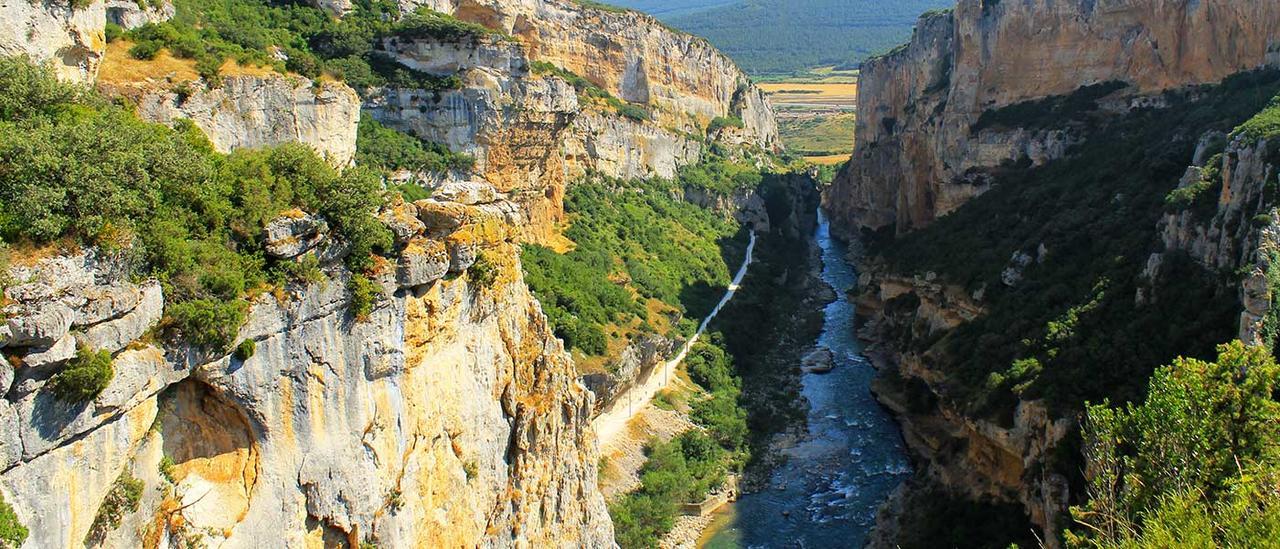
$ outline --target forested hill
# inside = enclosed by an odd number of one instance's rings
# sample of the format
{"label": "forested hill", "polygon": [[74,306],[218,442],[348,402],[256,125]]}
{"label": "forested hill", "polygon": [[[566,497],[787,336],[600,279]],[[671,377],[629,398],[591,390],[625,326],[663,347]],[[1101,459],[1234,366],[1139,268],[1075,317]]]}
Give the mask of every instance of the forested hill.
{"label": "forested hill", "polygon": [[853,65],[871,55],[886,51],[907,40],[918,16],[926,11],[951,7],[954,0],[741,0],[726,3],[720,0],[609,0],[613,4],[648,12],[677,28],[704,37],[735,60],[744,70],[755,75],[792,73],[813,67],[831,65]]}

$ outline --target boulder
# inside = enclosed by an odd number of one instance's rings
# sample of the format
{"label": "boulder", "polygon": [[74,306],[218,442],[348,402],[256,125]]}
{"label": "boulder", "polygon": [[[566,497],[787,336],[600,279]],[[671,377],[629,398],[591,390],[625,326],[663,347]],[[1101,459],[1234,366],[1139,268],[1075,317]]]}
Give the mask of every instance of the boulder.
{"label": "boulder", "polygon": [[432,195],[437,200],[447,202],[453,202],[466,205],[475,205],[493,202],[499,199],[499,195],[494,187],[489,183],[478,181],[450,181],[443,184],[434,191]]}
{"label": "boulder", "polygon": [[285,214],[270,222],[265,226],[266,240],[265,250],[268,254],[274,257],[282,259],[290,259],[298,256],[314,248],[323,240],[329,229],[328,224],[323,220],[313,215],[297,211],[293,211]]}
{"label": "boulder", "polygon": [[448,247],[449,257],[449,267],[448,271],[452,273],[458,273],[466,270],[474,264],[478,255],[478,248],[475,244],[464,242],[450,242]]}
{"label": "boulder", "polygon": [[447,232],[457,229],[466,222],[468,216],[466,207],[459,204],[430,200],[420,200],[414,203],[420,219],[428,231],[437,232]]}
{"label": "boulder", "polygon": [[73,322],[73,326],[78,327],[88,326],[119,317],[135,308],[142,299],[142,291],[137,285],[126,283],[107,286],[91,286],[84,291],[85,303],[77,308],[79,314]]}
{"label": "boulder", "polygon": [[426,230],[426,226],[418,217],[418,209],[413,203],[402,203],[386,209],[379,213],[379,218],[392,233],[398,245],[403,245]]}
{"label": "boulder", "polygon": [[7,326],[10,333],[7,346],[49,347],[66,336],[76,316],[75,312],[67,306],[54,302],[26,316],[20,316],[9,320]]}
{"label": "boulder", "polygon": [[[73,335],[69,334],[60,339],[52,345],[46,348],[34,349],[22,357],[22,362],[26,368],[37,369],[67,361],[74,357],[76,353],[76,339]],[[8,389],[8,384],[5,384],[5,393]]]}
{"label": "boulder", "polygon": [[802,360],[801,370],[806,373],[816,373],[820,374],[827,373],[833,370],[835,365],[833,352],[824,347],[819,347],[807,355]]}
{"label": "boulder", "polygon": [[434,240],[418,238],[410,242],[400,256],[397,268],[397,283],[403,287],[413,287],[431,283],[444,277],[450,269],[452,263],[450,255],[442,243]]}
{"label": "boulder", "polygon": [[92,326],[82,334],[75,336],[80,345],[97,350],[106,350],[113,353],[118,352],[143,335],[161,319],[164,307],[163,292],[159,283],[153,282],[141,290],[142,297],[134,309],[117,319]]}

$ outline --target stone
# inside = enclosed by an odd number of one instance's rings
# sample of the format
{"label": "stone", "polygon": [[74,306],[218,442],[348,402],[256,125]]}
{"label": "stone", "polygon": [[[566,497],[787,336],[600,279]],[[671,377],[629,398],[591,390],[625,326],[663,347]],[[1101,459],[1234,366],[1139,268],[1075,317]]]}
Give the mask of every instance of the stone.
{"label": "stone", "polygon": [[835,366],[833,352],[824,347],[819,347],[805,356],[802,360],[801,370],[806,373],[812,373],[823,374],[831,372]]}
{"label": "stone", "polygon": [[89,327],[83,334],[76,334],[78,345],[94,350],[106,350],[113,353],[118,352],[142,336],[162,318],[164,307],[162,286],[157,282],[153,282],[142,288],[140,302],[129,312],[119,318]]}
{"label": "stone", "polygon": [[[74,335],[68,334],[49,347],[29,350],[28,354],[22,356],[23,365],[27,368],[38,369],[68,361],[77,354],[76,339]],[[6,383],[5,392],[9,389]]]}
{"label": "stone", "polygon": [[464,271],[471,267],[477,260],[479,249],[474,243],[464,242],[451,241],[448,245],[449,263],[448,273],[459,273]]}
{"label": "stone", "polygon": [[431,283],[444,277],[448,272],[452,263],[451,258],[444,244],[436,240],[424,239],[415,239],[408,244],[401,254],[397,266],[397,282],[402,287],[415,287]]}
{"label": "stone", "polygon": [[433,191],[432,198],[445,202],[453,202],[466,205],[473,205],[490,203],[496,201],[499,197],[497,192],[491,184],[478,181],[451,181],[443,184]]}
{"label": "stone", "polygon": [[137,285],[126,283],[107,286],[93,286],[85,289],[83,293],[85,303],[77,308],[78,315],[73,322],[73,327],[84,327],[119,317],[135,308],[142,299],[143,294]]}
{"label": "stone", "polygon": [[397,244],[402,246],[415,237],[422,234],[426,229],[425,225],[419,220],[417,207],[411,203],[401,203],[385,209],[379,213],[379,218],[392,233]]}
{"label": "stone", "polygon": [[49,347],[67,335],[72,323],[77,315],[73,310],[64,305],[55,303],[41,308],[37,311],[24,316],[9,319],[7,324],[10,334],[7,346]]}
{"label": "stone", "polygon": [[15,378],[15,370],[12,364],[8,361],[0,357],[0,396],[7,394],[12,386]]}
{"label": "stone", "polygon": [[125,29],[134,29],[150,23],[155,24],[170,20],[175,15],[175,8],[170,0],[165,0],[157,2],[147,2],[145,6],[137,0],[106,0],[105,5],[107,22],[115,24]]}
{"label": "stone", "polygon": [[325,237],[329,230],[327,222],[310,214],[296,211],[279,217],[267,223],[265,230],[265,249],[268,254],[281,259],[290,259],[298,256],[317,246]]}
{"label": "stone", "polygon": [[420,200],[414,203],[418,211],[419,219],[423,222],[426,229],[434,233],[449,232],[462,226],[468,219],[467,208],[456,203],[442,202],[435,200]]}

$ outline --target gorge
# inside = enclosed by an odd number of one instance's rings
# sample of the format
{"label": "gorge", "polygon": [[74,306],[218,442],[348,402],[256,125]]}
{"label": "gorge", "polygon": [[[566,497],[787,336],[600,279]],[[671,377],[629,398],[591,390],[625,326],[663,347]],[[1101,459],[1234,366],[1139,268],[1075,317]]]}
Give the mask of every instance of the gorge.
{"label": "gorge", "polygon": [[921,15],[909,43],[863,62],[857,78],[856,149],[832,180],[783,149],[769,96],[711,44],[640,13],[586,0],[0,0],[0,540],[0,547],[1010,547],[1271,547],[1280,536],[1280,370],[1274,363],[1280,282],[1280,0],[969,0]]}

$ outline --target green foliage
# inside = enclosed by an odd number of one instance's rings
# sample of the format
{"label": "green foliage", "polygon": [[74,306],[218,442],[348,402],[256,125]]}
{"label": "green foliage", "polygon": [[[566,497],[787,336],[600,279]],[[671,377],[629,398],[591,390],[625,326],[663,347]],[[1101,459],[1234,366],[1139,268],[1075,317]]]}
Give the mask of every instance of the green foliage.
{"label": "green foliage", "polygon": [[352,295],[352,301],[351,305],[353,316],[359,321],[367,320],[373,309],[373,305],[379,291],[378,285],[362,274],[357,273],[352,275],[348,285],[348,289]]}
{"label": "green foliage", "polygon": [[356,160],[358,164],[388,171],[407,170],[414,172],[445,172],[450,170],[469,171],[474,167],[474,158],[469,155],[453,152],[441,144],[425,142],[405,133],[384,126],[366,114],[360,120],[358,130]]}
{"label": "green foliage", "polygon": [[724,483],[726,452],[699,430],[693,429],[666,443],[650,442],[647,461],[640,471],[641,487],[610,505],[610,515],[614,521],[616,541],[623,549],[656,547],[659,539],[672,528],[680,505],[686,502],[699,501],[705,497],[708,491]]}
{"label": "green foliage", "polygon": [[424,9],[404,16],[400,21],[393,26],[392,32],[399,36],[410,39],[432,39],[446,41],[456,41],[489,35],[500,36],[502,34],[475,23],[461,21],[450,15]]}
{"label": "green foliage", "polygon": [[72,402],[85,402],[96,398],[110,383],[114,375],[111,353],[105,350],[96,351],[81,347],[75,356],[51,379],[51,387],[55,395],[62,400]]}
{"label": "green foliage", "polygon": [[176,464],[170,456],[164,455],[158,464],[157,468],[159,473],[165,480],[171,484],[176,484],[175,478],[174,476]]}
{"label": "green foliage", "polygon": [[648,121],[652,119],[652,115],[646,107],[624,102],[607,91],[589,80],[577,74],[547,62],[539,61],[532,61],[529,66],[534,74],[552,75],[563,79],[574,87],[580,100],[587,103],[600,103],[622,116],[638,121]]}
{"label": "green foliage", "polygon": [[754,189],[762,183],[763,177],[759,170],[749,165],[709,154],[703,161],[697,164],[685,166],[679,170],[679,182],[691,187],[713,191],[722,195],[729,195],[736,191]]}
{"label": "green foliage", "polygon": [[792,74],[813,67],[838,65],[852,67],[869,57],[908,40],[920,14],[930,9],[951,7],[955,2],[948,0],[899,0],[891,2],[876,0],[715,0],[611,0],[613,4],[644,11],[683,31],[705,38],[750,74]]}
{"label": "green foliage", "polygon": [[3,495],[0,493],[0,541],[10,547],[21,547],[25,541],[29,534],[28,530],[19,520],[11,505],[5,501]]}
{"label": "green foliage", "polygon": [[1280,95],[1271,100],[1267,107],[1235,129],[1229,136],[1233,139],[1237,137],[1243,137],[1245,145],[1253,144],[1265,139],[1271,139],[1280,134]]}
{"label": "green foliage", "polygon": [[256,354],[256,342],[251,339],[247,339],[238,344],[235,350],[234,355],[238,360],[243,361],[247,360]]}
{"label": "green foliage", "polygon": [[[390,85],[429,90],[457,89],[461,83],[457,76],[437,77],[401,65],[379,49],[382,37],[403,32],[415,37],[432,37],[432,31],[450,36],[489,31],[424,9],[401,19],[397,5],[383,0],[360,0],[354,3],[354,10],[341,19],[335,19],[322,10],[302,3],[274,3],[263,0],[224,0],[216,3],[193,0],[176,0],[176,16],[170,21],[146,25],[127,32],[126,36],[137,43],[129,52],[138,59],[151,59],[162,48],[167,48],[177,57],[195,60],[198,72],[214,85],[219,81],[219,69],[226,60],[233,59],[242,64],[269,66],[278,71],[291,71],[313,79],[325,73],[345,81],[361,92],[372,86]],[[277,49],[283,51],[289,60],[281,62],[270,53]]]}
{"label": "green foliage", "polygon": [[739,117],[726,117],[720,116],[712,119],[708,126],[707,131],[708,135],[713,134],[725,128],[736,128],[741,129],[745,126],[743,120]]}
{"label": "green foliage", "polygon": [[1221,172],[1224,161],[1223,154],[1219,153],[1208,159],[1201,170],[1199,179],[1186,187],[1175,189],[1166,195],[1165,202],[1170,209],[1177,210],[1192,209],[1206,217],[1216,209],[1218,195],[1215,191],[1220,191],[1223,183],[1223,176]]}
{"label": "green foliage", "polygon": [[1098,100],[1127,87],[1127,83],[1120,81],[1111,81],[1082,87],[1067,95],[1055,96],[1018,103],[995,109],[984,111],[971,129],[975,132],[992,127],[1012,129],[1024,128],[1029,130],[1063,126],[1066,122],[1080,118],[1096,109]]}
{"label": "green foliage", "polygon": [[497,268],[485,252],[481,252],[477,257],[475,261],[467,270],[467,274],[470,281],[479,288],[487,289],[492,287],[497,279],[498,272]]}
{"label": "green foliage", "polygon": [[322,215],[353,248],[347,264],[359,269],[369,263],[369,253],[391,247],[391,234],[373,215],[385,199],[377,172],[357,168],[338,172],[305,146],[293,144],[258,150],[241,150],[228,155],[218,154],[195,126],[186,120],[171,128],[141,122],[129,112],[77,87],[58,83],[46,69],[36,69],[23,59],[5,58],[0,63],[0,155],[7,169],[0,171],[0,237],[10,242],[25,238],[39,243],[66,237],[114,249],[133,243],[141,276],[154,276],[164,284],[167,305],[165,325],[170,334],[224,351],[234,339],[247,307],[245,294],[271,277],[294,275],[295,266],[281,266],[264,260],[261,246],[264,223],[295,207]]}
{"label": "green foliage", "polygon": [[[913,348],[944,352],[949,375],[946,398],[970,413],[1009,419],[1017,396],[1027,400],[1043,398],[1057,411],[1079,410],[1086,401],[1139,399],[1151,369],[1178,356],[1211,356],[1215,344],[1236,334],[1239,309],[1231,273],[1208,272],[1186,256],[1168,252],[1157,281],[1141,277],[1157,237],[1157,224],[1166,211],[1165,197],[1190,162],[1196,142],[1175,137],[1231,129],[1260,110],[1280,90],[1280,73],[1258,72],[1230,78],[1221,85],[1167,96],[1170,108],[1139,111],[1086,129],[1084,140],[1065,158],[1036,168],[998,171],[992,189],[923,229],[872,246],[897,272],[907,274],[937,273],[946,282],[985,292],[987,314],[948,333],[942,341],[923,339],[907,341]],[[1042,244],[1047,254],[1024,269],[1022,281],[1010,289],[999,281],[1015,251],[1035,255]],[[1096,299],[1097,303],[1077,311],[1069,330],[1047,340],[1052,322],[1061,322],[1071,310]],[[1139,288],[1153,300],[1135,301]],[[1008,372],[1016,360],[1036,358]],[[1105,280],[1105,294],[1098,296],[1095,287]]]}
{"label": "green foliage", "polygon": [[1280,477],[1280,403],[1275,400],[1280,369],[1264,347],[1247,347],[1238,341],[1220,347],[1215,363],[1183,358],[1155,372],[1145,402],[1114,410],[1105,404],[1089,407],[1084,444],[1088,460],[1089,502],[1073,510],[1073,517],[1088,529],[1068,536],[1073,545],[1084,547],[1259,547],[1272,545],[1280,536],[1280,495],[1275,488]]}
{"label": "green foliage", "polygon": [[142,481],[135,478],[126,469],[116,480],[99,508],[94,521],[90,529],[90,537],[99,539],[108,532],[119,527],[125,515],[138,511],[144,485]]}
{"label": "green foliage", "polygon": [[[730,264],[737,265],[720,247],[740,233],[737,224],[680,199],[679,186],[669,181],[623,181],[592,179],[571,186],[565,203],[572,222],[565,235],[577,244],[575,250],[562,255],[541,246],[525,246],[523,261],[527,282],[541,302],[555,332],[566,344],[593,356],[605,352],[607,342],[602,327],[611,324],[622,326],[647,320],[645,304],[632,296],[631,289],[644,299],[653,298],[677,308],[687,316],[699,319],[710,311],[730,280]],[[741,240],[731,246],[737,256]]]}
{"label": "green foliage", "polygon": [[712,438],[724,449],[737,453],[744,452],[749,432],[747,425],[747,414],[740,401],[741,393],[741,381],[735,375],[732,357],[720,346],[700,340],[691,350],[684,363],[691,379],[708,393],[707,397],[693,403],[690,416],[693,421],[706,429]]}

